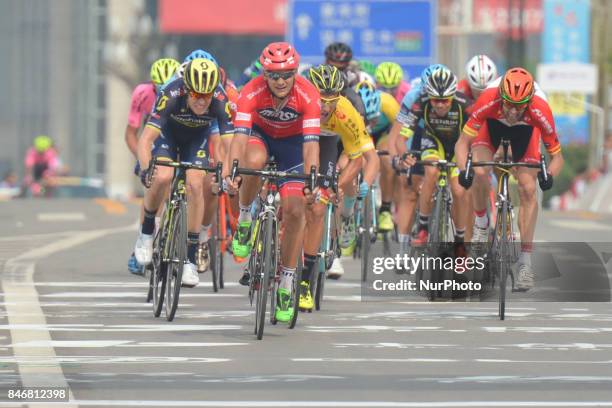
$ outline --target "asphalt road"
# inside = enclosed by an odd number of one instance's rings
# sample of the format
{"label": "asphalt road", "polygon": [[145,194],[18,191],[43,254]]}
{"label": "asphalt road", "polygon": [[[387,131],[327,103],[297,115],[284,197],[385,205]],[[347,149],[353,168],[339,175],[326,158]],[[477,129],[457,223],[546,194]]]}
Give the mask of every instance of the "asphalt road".
{"label": "asphalt road", "polygon": [[[0,310],[0,407],[27,406],[7,399],[7,391],[24,386],[69,387],[71,402],[62,404],[40,402],[28,406],[252,407],[477,407],[567,407],[612,406],[612,311],[610,296],[612,217],[588,213],[543,213],[536,239],[554,247],[534,290],[526,295],[510,294],[506,321],[498,321],[496,301],[482,302],[475,298],[429,302],[417,291],[398,298],[375,297],[362,300],[358,261],[344,260],[346,275],[339,281],[327,281],[325,302],[321,311],[300,315],[297,327],[291,331],[285,325],[267,326],[262,342],[253,337],[254,308],[249,305],[246,290],[236,283],[242,268],[229,260],[224,291],[212,293],[209,274],[201,275],[203,282],[198,288],[183,290],[175,321],[153,317],[150,304],[145,303],[146,281],[127,272],[126,263],[135,239],[137,206],[110,202],[84,201],[13,201],[0,204],[0,268],[2,284]],[[596,242],[589,246],[566,243]]]}

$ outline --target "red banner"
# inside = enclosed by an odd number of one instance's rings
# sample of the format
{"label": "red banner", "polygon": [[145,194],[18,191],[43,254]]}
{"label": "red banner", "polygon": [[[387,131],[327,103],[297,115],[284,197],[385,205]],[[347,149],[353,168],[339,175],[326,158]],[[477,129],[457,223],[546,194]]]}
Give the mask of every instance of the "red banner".
{"label": "red banner", "polygon": [[474,0],[473,5],[473,20],[474,26],[486,31],[504,33],[510,32],[512,36],[516,38],[520,37],[520,25],[521,19],[520,6],[523,5],[522,16],[523,31],[527,34],[541,33],[543,26],[543,15],[542,0]]}
{"label": "red banner", "polygon": [[286,0],[223,0],[219,1],[205,0],[159,0],[160,31],[164,33],[183,34],[197,34],[201,33],[212,34],[250,34],[273,35],[284,35],[286,22]]}

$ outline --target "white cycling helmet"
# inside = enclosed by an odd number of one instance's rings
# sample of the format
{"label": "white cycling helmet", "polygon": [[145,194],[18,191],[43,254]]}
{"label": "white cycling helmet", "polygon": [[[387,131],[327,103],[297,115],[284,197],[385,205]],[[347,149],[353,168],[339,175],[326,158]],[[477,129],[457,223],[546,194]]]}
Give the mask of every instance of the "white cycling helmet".
{"label": "white cycling helmet", "polygon": [[497,78],[497,69],[495,64],[488,56],[480,54],[481,55],[476,55],[470,59],[466,65],[466,73],[468,82],[471,88],[481,91],[485,89],[489,84]]}

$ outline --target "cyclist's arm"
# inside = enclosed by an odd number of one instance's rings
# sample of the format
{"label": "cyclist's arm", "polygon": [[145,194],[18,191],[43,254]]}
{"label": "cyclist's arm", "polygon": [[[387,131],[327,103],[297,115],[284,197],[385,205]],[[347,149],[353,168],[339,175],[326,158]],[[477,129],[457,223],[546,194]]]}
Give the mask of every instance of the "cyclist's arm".
{"label": "cyclist's arm", "polygon": [[125,132],[125,140],[128,147],[132,154],[136,157],[137,157],[138,134],[138,129],[128,124],[126,127]]}
{"label": "cyclist's arm", "polygon": [[402,137],[400,137],[400,132],[403,126],[399,121],[395,121],[392,126],[389,132],[389,136],[388,149],[390,157],[394,157],[394,156],[402,154],[406,149],[404,141]]}
{"label": "cyclist's arm", "polygon": [[547,166],[547,169],[549,173],[555,177],[559,175],[563,167],[564,163],[564,159],[562,154],[561,151],[558,152],[550,156],[550,161]]}
{"label": "cyclist's arm", "polygon": [[151,154],[152,146],[154,142],[161,133],[159,128],[147,124],[144,129],[140,138],[138,141],[137,148],[138,160],[140,164],[140,169],[147,169],[149,165],[151,158]]}
{"label": "cyclist's arm", "polygon": [[373,149],[363,152],[363,156],[366,162],[364,168],[364,181],[367,182],[370,187],[373,184],[380,171],[380,159],[375,149]]}
{"label": "cyclist's arm", "polygon": [[474,138],[468,134],[464,131],[462,131],[458,140],[455,145],[455,154],[457,166],[460,170],[465,170],[466,160],[467,162],[467,156],[471,145]]}
{"label": "cyclist's arm", "polygon": [[311,166],[315,166],[318,172],[319,164],[319,145],[318,141],[312,141],[303,143],[304,172],[307,173],[310,171]]}
{"label": "cyclist's arm", "polygon": [[355,180],[358,174],[362,167],[363,161],[362,156],[349,160],[344,153],[340,157],[348,160],[348,164],[342,169],[339,176],[338,183],[340,188],[345,189]]}

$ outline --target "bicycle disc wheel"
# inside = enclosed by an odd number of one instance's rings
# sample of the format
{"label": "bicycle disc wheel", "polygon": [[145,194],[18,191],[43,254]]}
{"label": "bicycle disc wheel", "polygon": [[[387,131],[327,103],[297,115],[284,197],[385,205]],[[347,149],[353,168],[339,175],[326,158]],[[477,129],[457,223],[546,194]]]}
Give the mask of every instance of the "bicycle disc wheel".
{"label": "bicycle disc wheel", "polygon": [[187,235],[186,206],[185,202],[181,201],[176,209],[174,218],[171,223],[172,232],[168,237],[170,244],[169,258],[167,267],[166,300],[165,306],[166,318],[169,322],[173,320],[178,306],[181,287],[183,269],[186,259]]}

